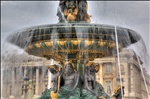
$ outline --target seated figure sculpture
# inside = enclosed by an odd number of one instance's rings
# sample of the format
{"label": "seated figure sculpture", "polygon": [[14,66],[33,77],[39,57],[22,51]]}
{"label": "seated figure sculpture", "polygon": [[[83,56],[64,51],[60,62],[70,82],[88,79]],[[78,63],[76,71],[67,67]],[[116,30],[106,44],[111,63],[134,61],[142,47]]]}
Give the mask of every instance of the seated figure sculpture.
{"label": "seated figure sculpture", "polygon": [[64,17],[63,13],[65,8],[65,1],[67,0],[60,0],[59,5],[57,9],[57,16],[59,17],[58,21],[59,19],[59,22],[63,22],[65,20]]}
{"label": "seated figure sculpture", "polygon": [[49,70],[52,74],[52,80],[51,80],[53,87],[49,89],[45,88],[47,89],[42,93],[42,96],[38,99],[58,99],[58,92],[57,94],[58,90],[58,77],[62,75],[62,69],[61,67],[59,72],[59,66],[57,65],[51,65],[50,67],[49,65]]}
{"label": "seated figure sculpture", "polygon": [[75,21],[76,20],[76,16],[78,12],[77,6],[76,5],[76,1],[74,0],[69,0],[65,2],[65,6],[66,6],[64,10],[64,15],[68,22],[69,21],[72,22],[70,21]]}
{"label": "seated figure sculpture", "polygon": [[87,12],[88,8],[88,4],[86,0],[78,0],[78,12],[77,19],[78,21],[82,21],[83,22],[84,21],[90,23],[91,22],[90,17],[91,17]]}
{"label": "seated figure sculpture", "polygon": [[81,22],[79,21],[83,22],[87,22],[90,23],[91,21],[90,17],[92,17],[87,13],[88,7],[88,5],[87,0],[60,0],[59,5],[57,11],[57,15],[59,18],[59,22]]}
{"label": "seated figure sculpture", "polygon": [[86,66],[85,73],[83,79],[84,82],[82,90],[82,99],[110,99],[108,95],[105,93],[103,88],[102,85],[96,82],[96,72],[100,71],[99,70],[99,65],[92,62],[89,62]]}
{"label": "seated figure sculpture", "polygon": [[65,73],[63,75],[64,82],[64,86],[62,86],[58,93],[58,99],[81,99],[80,96],[80,91],[78,87],[77,87],[79,79],[79,73],[75,71],[74,66],[71,62],[67,62],[69,63],[66,63],[65,68]]}

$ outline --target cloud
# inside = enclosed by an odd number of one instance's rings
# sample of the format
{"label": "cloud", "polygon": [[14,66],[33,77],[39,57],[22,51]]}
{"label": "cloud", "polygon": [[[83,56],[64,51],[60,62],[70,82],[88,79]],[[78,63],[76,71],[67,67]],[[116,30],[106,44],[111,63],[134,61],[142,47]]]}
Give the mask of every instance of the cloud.
{"label": "cloud", "polygon": [[[149,39],[150,35],[149,28],[149,1],[142,2],[138,1],[115,1],[117,2],[111,1],[88,1],[89,7],[88,13],[92,15],[92,23],[105,24],[109,24],[114,25],[114,18],[116,22],[115,25],[120,26],[132,29],[138,32],[143,38],[147,48],[149,52],[150,50],[150,43]],[[58,18],[56,15],[57,11],[58,1],[9,1],[2,1],[1,4],[1,25],[2,29],[1,33],[2,37],[2,42],[5,46],[5,38],[11,33],[15,31],[23,28],[37,25],[48,24],[54,24],[58,22]],[[3,50],[7,48],[8,47],[1,45]],[[14,49],[18,49],[15,46]]]}

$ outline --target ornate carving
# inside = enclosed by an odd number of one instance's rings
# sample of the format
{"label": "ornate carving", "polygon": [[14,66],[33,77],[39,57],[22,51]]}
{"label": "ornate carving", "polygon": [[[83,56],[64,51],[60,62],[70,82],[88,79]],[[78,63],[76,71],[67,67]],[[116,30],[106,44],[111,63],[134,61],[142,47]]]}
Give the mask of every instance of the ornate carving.
{"label": "ornate carving", "polygon": [[48,67],[50,68],[49,69],[52,74],[53,74],[52,79],[51,81],[53,85],[52,89],[54,92],[55,94],[58,90],[58,77],[62,75],[62,67],[59,72],[59,66],[57,65],[52,65]]}
{"label": "ornate carving", "polygon": [[85,0],[79,0],[78,7],[79,11],[78,9],[78,21],[85,21],[89,23],[91,22],[90,18],[91,16],[87,13],[88,7],[87,1]]}
{"label": "ornate carving", "polygon": [[62,86],[58,93],[58,99],[71,99],[69,98],[76,99],[80,99],[80,92],[79,88],[77,88],[78,83],[79,79],[79,73],[75,71],[73,64],[71,62],[67,62],[65,65],[65,73],[63,74],[64,82],[65,82],[63,88]]}
{"label": "ornate carving", "polygon": [[75,21],[76,20],[76,16],[78,12],[77,6],[75,1],[73,0],[69,1],[66,1],[65,4],[66,8],[64,10],[64,15],[68,22],[69,21]]}
{"label": "ornate carving", "polygon": [[99,65],[94,63],[95,62],[89,62],[86,66],[85,73],[83,79],[84,77],[83,82],[84,80],[84,86],[83,84],[84,88],[82,90],[82,97],[86,99],[109,99],[109,96],[105,93],[103,88],[102,85],[96,82],[96,72],[98,72],[99,68],[98,69]]}
{"label": "ornate carving", "polygon": [[59,18],[59,22],[64,22],[66,21],[71,22],[84,21],[89,23],[91,22],[90,18],[91,16],[87,14],[88,5],[86,0],[60,0],[58,8],[57,15]]}

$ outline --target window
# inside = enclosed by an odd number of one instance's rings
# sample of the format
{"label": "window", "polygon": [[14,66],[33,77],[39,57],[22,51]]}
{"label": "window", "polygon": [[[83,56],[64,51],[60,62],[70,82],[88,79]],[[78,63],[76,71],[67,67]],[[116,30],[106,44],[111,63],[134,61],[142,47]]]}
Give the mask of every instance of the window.
{"label": "window", "polygon": [[47,88],[47,84],[45,84],[45,90]]}
{"label": "window", "polygon": [[111,72],[111,65],[112,64],[108,63],[106,65],[106,72],[109,73]]}
{"label": "window", "polygon": [[120,68],[121,66],[121,71],[124,71],[124,65],[121,64]]}
{"label": "window", "polygon": [[33,89],[33,93],[35,96],[35,92],[36,88],[35,87],[37,86],[34,85]]}
{"label": "window", "polygon": [[111,91],[111,81],[106,81],[106,92],[109,96],[112,92]]}

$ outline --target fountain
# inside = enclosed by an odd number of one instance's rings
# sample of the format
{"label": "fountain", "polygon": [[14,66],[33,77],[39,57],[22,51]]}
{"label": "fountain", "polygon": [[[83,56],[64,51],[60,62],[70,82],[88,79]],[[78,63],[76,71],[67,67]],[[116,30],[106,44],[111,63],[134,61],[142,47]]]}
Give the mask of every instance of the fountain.
{"label": "fountain", "polygon": [[98,63],[91,62],[98,58],[110,57],[112,56],[114,57],[118,55],[117,49],[120,53],[124,47],[125,48],[132,44],[137,42],[137,41],[141,40],[141,36],[134,31],[130,29],[125,28],[99,24],[91,24],[90,21],[91,16],[87,13],[88,9],[88,4],[86,0],[82,1],[78,0],[74,0],[70,1],[60,1],[57,15],[59,18],[59,23],[55,24],[36,26],[24,29],[21,30],[11,35],[8,39],[9,42],[16,45],[25,50],[28,54],[40,57],[44,57],[48,60],[52,59],[60,63],[56,65],[49,66],[49,70],[53,75],[52,81],[53,85],[53,88],[45,90],[40,98],[41,99],[100,99],[110,99],[108,95],[105,92],[102,85],[96,82],[95,74],[99,71],[100,67]]}

